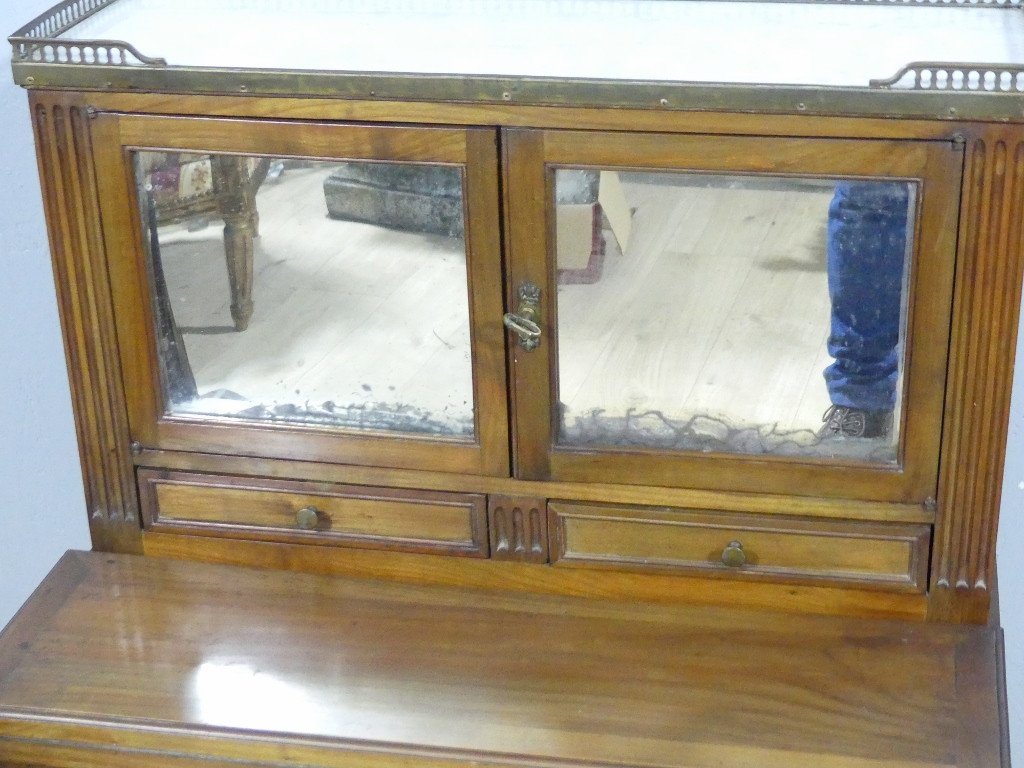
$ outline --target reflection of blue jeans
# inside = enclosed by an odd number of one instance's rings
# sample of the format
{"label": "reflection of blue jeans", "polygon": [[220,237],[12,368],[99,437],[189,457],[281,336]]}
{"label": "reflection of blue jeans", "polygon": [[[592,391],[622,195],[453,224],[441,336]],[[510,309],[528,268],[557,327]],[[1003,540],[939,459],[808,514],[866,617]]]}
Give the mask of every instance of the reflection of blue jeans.
{"label": "reflection of blue jeans", "polygon": [[895,408],[899,361],[898,351],[909,195],[909,184],[895,182],[838,182],[829,210],[827,256],[828,280],[832,309],[828,350],[835,361],[823,372],[833,404],[868,411],[891,411]]}

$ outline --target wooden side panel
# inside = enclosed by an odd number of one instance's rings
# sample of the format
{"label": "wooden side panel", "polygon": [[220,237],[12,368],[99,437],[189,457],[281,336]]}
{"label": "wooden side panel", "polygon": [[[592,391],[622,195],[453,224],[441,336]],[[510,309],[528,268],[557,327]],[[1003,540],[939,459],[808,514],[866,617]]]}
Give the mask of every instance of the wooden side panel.
{"label": "wooden side panel", "polygon": [[487,557],[488,549],[485,497],[480,495],[254,479],[142,470],[139,476],[146,530],[325,545],[477,557]]}
{"label": "wooden side panel", "polygon": [[525,562],[546,563],[548,559],[548,540],[545,519],[545,499],[508,496],[491,496],[488,500],[488,515],[490,535],[491,557],[497,560],[511,560]]}
{"label": "wooden side panel", "polygon": [[103,243],[91,143],[89,111],[80,96],[41,93],[30,98],[54,272],[75,415],[93,546],[98,550],[139,551],[142,546],[122,382],[117,355],[110,294]]}
{"label": "wooden side panel", "polygon": [[1024,146],[1017,129],[994,127],[980,130],[968,139],[952,334],[938,500],[938,514],[932,565],[932,590],[929,615],[932,620],[986,622],[994,583],[995,547],[1013,371],[1024,249]]}
{"label": "wooden side panel", "polygon": [[830,584],[904,591],[924,591],[930,527],[843,521],[820,521],[804,519],[777,519],[694,510],[669,510],[581,504],[559,501],[548,504],[552,560],[556,565],[651,572],[704,574],[713,577]]}

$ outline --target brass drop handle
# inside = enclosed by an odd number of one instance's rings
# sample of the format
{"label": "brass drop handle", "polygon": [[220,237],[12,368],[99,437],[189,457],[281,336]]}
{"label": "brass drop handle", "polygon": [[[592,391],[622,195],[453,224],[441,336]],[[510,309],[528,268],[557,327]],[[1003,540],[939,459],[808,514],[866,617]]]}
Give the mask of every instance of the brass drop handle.
{"label": "brass drop handle", "polygon": [[320,525],[320,512],[315,506],[306,506],[296,512],[296,526],[302,530],[314,530]]}
{"label": "brass drop handle", "polygon": [[506,313],[503,317],[503,324],[517,336],[521,347],[529,352],[539,347],[542,330],[537,321],[540,316],[540,309],[539,305],[541,293],[540,288],[528,280],[519,286],[518,296],[520,301],[517,311],[513,313]]}
{"label": "brass drop handle", "polygon": [[735,568],[743,566],[747,561],[747,556],[744,550],[741,542],[734,540],[729,542],[722,552],[721,560],[724,565]]}

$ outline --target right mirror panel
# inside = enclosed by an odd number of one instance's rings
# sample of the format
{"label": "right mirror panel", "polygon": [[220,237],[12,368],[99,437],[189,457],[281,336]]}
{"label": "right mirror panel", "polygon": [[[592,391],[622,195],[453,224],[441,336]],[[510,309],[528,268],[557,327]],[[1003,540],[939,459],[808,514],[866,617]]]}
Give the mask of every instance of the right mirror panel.
{"label": "right mirror panel", "polygon": [[568,448],[612,448],[793,456],[893,465],[899,458],[907,304],[907,280],[918,195],[916,182],[587,170],[562,168],[555,171],[558,286],[558,384],[557,446]]}

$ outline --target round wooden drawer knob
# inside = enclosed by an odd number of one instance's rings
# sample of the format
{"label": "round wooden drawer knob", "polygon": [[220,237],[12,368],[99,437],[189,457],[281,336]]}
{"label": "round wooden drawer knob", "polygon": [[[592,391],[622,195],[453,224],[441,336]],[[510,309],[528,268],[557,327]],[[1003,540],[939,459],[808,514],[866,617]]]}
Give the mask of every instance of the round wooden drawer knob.
{"label": "round wooden drawer knob", "polygon": [[320,522],[320,512],[314,506],[307,506],[297,511],[296,516],[296,526],[302,530],[315,530],[318,526]]}
{"label": "round wooden drawer knob", "polygon": [[738,567],[742,566],[746,563],[747,557],[744,551],[742,543],[738,541],[731,541],[725,548],[722,553],[721,558],[723,564],[729,567]]}

